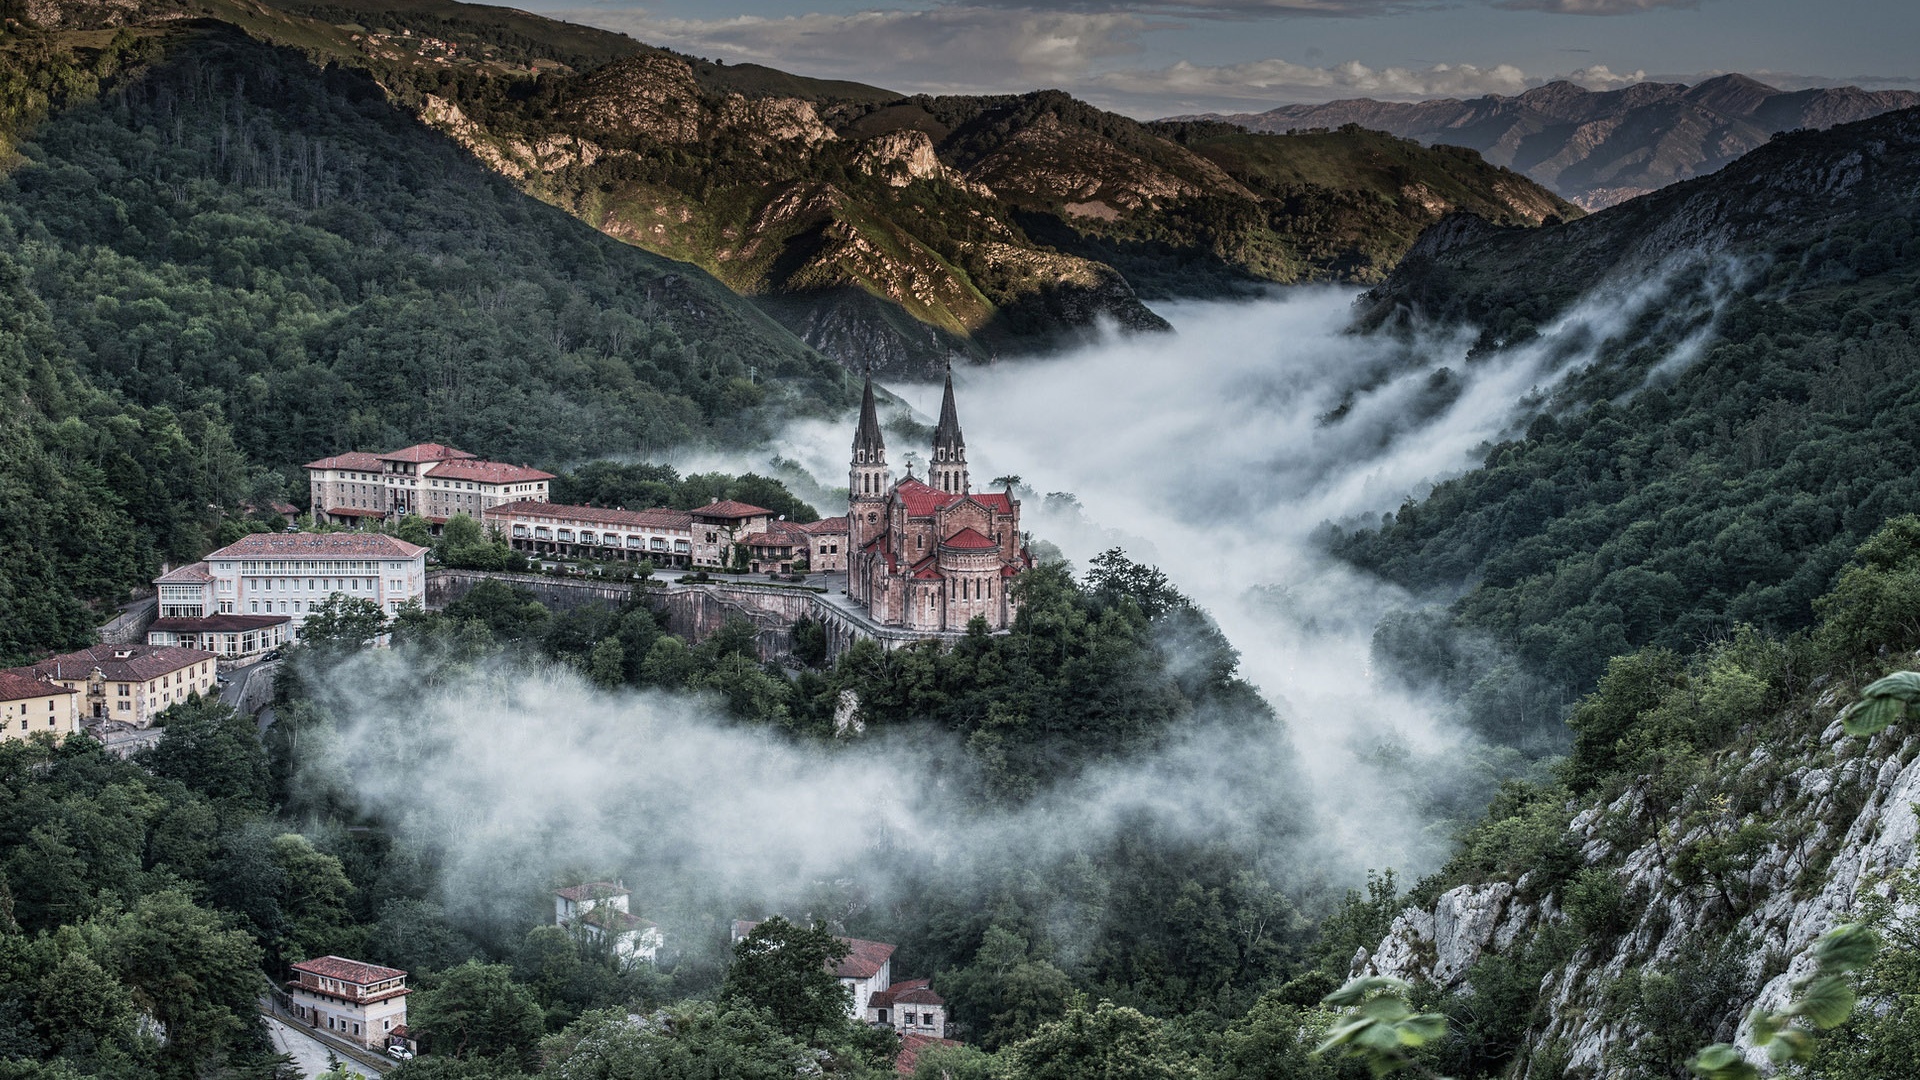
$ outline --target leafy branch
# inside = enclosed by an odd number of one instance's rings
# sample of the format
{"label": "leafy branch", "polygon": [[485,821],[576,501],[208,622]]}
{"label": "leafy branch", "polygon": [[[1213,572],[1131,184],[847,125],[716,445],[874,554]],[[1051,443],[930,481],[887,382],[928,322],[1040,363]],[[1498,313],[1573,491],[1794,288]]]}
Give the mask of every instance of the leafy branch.
{"label": "leafy branch", "polygon": [[1920,672],[1902,671],[1884,677],[1866,687],[1860,700],[1843,712],[1841,717],[1846,733],[1859,737],[1871,737],[1904,717],[1907,706],[1920,701]]}
{"label": "leafy branch", "polygon": [[[1880,943],[1874,931],[1861,924],[1842,924],[1823,935],[1815,945],[1815,971],[1795,985],[1798,997],[1776,1012],[1755,1007],[1748,1020],[1754,1046],[1764,1048],[1774,1065],[1808,1061],[1813,1053],[1815,1032],[1840,1025],[1852,1014],[1858,999],[1847,974],[1871,963]],[[1737,1047],[1723,1043],[1705,1047],[1688,1065],[1689,1070],[1706,1080],[1758,1080],[1759,1072]]]}
{"label": "leafy branch", "polygon": [[1446,1035],[1447,1017],[1436,1013],[1415,1014],[1407,1001],[1408,983],[1390,977],[1373,976],[1354,979],[1325,997],[1322,1004],[1347,1010],[1313,1054],[1317,1057],[1336,1050],[1343,1056],[1364,1060],[1373,1076],[1380,1078],[1410,1065],[1409,1053]]}

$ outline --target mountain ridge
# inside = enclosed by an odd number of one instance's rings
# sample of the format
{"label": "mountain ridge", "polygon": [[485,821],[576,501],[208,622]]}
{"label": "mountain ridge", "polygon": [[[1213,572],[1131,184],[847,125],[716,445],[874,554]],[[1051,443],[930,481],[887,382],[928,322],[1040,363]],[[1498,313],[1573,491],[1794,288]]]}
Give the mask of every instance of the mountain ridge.
{"label": "mountain ridge", "polygon": [[[1269,139],[1228,129],[1162,129],[1093,108],[1057,91],[983,97],[902,97],[877,87],[792,76],[770,68],[726,65],[506,10],[431,0],[380,6],[358,0],[183,0],[172,5],[226,20],[261,38],[372,73],[390,95],[530,193],[625,241],[701,267],[851,369],[927,376],[955,355],[978,360],[1035,351],[1111,324],[1135,331],[1165,328],[1142,298],[1231,293],[1300,280],[1379,281],[1424,227],[1454,208],[1520,224],[1577,215],[1578,210],[1518,176],[1464,156],[1369,133],[1277,139],[1254,154],[1228,144]],[[109,6],[123,23],[164,15],[168,0],[132,0]],[[1342,180],[1329,161],[1382,162],[1356,183]],[[1259,176],[1234,175],[1232,161],[1257,159]]]}
{"label": "mountain ridge", "polygon": [[1920,104],[1920,92],[1870,91],[1851,86],[1784,91],[1734,72],[1694,84],[1645,82],[1598,92],[1561,79],[1509,96],[1393,102],[1364,98],[1309,105],[1285,106],[1259,113],[1205,114],[1171,119],[1216,120],[1268,131],[1361,124],[1428,143],[1462,145],[1478,151],[1490,162],[1517,170],[1591,211],[1724,167],[1781,131],[1825,128]]}

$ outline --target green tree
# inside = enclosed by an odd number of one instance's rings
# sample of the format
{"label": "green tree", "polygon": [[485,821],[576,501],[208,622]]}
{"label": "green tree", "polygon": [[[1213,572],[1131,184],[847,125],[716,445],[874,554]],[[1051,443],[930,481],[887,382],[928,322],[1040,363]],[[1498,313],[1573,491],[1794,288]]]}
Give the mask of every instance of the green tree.
{"label": "green tree", "polygon": [[266,988],[261,972],[262,952],[246,932],[228,928],[219,916],[196,906],[186,894],[169,888],[141,898],[129,912],[94,926],[99,945],[91,951],[110,960],[105,964],[132,993],[135,1004],[158,1023],[167,1036],[161,1057],[177,1067],[196,1070],[216,1064],[258,1033],[257,1000]]}
{"label": "green tree", "polygon": [[209,697],[176,705],[163,712],[164,734],[154,746],[138,755],[141,762],[157,776],[176,781],[205,798],[226,822],[238,821],[262,815],[269,806],[269,779],[268,762],[253,721],[218,699]]}
{"label": "green tree", "polygon": [[410,1000],[409,1027],[419,1032],[426,1050],[458,1058],[486,1058],[530,1064],[543,1029],[542,1010],[530,991],[512,980],[510,967],[469,962],[443,973]]}
{"label": "green tree", "polygon": [[760,923],[734,946],[722,990],[723,999],[766,1010],[782,1033],[814,1045],[830,1040],[847,1024],[851,992],[834,977],[834,966],[847,955],[848,946],[819,923],[804,928],[776,915]]}
{"label": "green tree", "polygon": [[387,620],[377,601],[335,593],[313,604],[299,631],[300,642],[324,654],[333,655],[357,650],[370,644],[386,630]]}
{"label": "green tree", "polygon": [[[780,1029],[767,1012],[736,1002],[688,1002],[639,1018],[620,1008],[586,1013],[560,1033],[546,1038],[541,1048],[548,1080],[785,1080],[815,1073],[820,1059],[808,1046]],[[846,1068],[830,1068],[832,1075],[847,1075]]]}
{"label": "green tree", "polygon": [[1164,1023],[1131,1008],[1103,1000],[1092,1010],[1080,1003],[1059,1019],[1041,1026],[1032,1036],[1003,1050],[1007,1073],[1028,1080],[1081,1080],[1096,1077],[1106,1080],[1198,1080],[1202,1075],[1199,1064],[1171,1044]]}

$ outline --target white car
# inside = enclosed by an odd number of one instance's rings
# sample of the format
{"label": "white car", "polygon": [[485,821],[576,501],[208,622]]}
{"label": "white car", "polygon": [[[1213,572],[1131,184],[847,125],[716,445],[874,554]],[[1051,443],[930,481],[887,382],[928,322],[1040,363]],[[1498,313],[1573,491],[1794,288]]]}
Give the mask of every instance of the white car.
{"label": "white car", "polygon": [[403,1045],[394,1044],[387,1048],[387,1054],[399,1061],[409,1061],[415,1058],[415,1053]]}

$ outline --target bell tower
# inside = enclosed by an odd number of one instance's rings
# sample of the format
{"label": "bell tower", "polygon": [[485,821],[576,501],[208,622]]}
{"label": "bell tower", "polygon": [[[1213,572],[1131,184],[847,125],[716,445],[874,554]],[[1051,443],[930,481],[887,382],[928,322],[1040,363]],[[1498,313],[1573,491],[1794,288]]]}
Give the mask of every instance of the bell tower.
{"label": "bell tower", "polygon": [[936,490],[964,495],[970,490],[964,441],[957,418],[950,362],[947,369],[940,417],[934,435],[928,482]]}
{"label": "bell tower", "polygon": [[877,535],[885,529],[884,504],[891,485],[891,475],[886,463],[884,440],[878,420],[873,385],[869,374],[865,383],[860,418],[851,451],[848,514],[850,555],[857,554]]}

